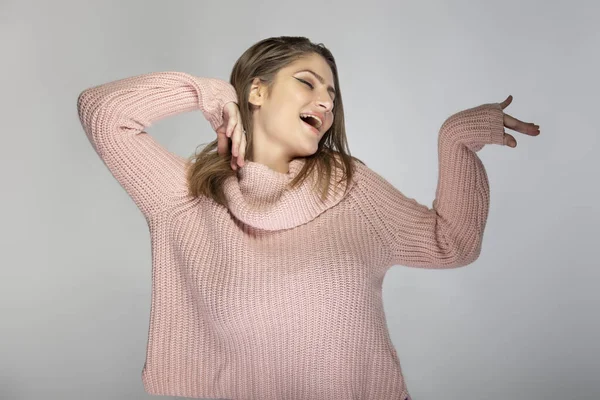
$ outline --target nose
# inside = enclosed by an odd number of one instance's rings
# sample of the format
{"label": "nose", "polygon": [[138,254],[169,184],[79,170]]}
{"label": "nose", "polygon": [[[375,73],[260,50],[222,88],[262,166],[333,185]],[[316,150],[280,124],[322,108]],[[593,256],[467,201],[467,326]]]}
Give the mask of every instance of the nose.
{"label": "nose", "polygon": [[324,108],[326,112],[330,112],[333,108],[333,99],[332,101],[328,94],[327,93],[326,97],[320,96],[318,100],[317,99],[317,103],[319,106]]}

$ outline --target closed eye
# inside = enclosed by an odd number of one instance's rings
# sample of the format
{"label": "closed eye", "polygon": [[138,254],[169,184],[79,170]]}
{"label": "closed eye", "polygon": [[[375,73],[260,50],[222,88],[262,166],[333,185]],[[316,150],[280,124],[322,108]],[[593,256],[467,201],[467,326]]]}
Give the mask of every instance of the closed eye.
{"label": "closed eye", "polygon": [[309,86],[311,89],[314,88],[313,85],[306,81],[302,79],[296,78],[297,79],[302,82]]}
{"label": "closed eye", "polygon": [[[312,89],[314,88],[314,86],[308,82],[304,80],[299,78],[294,78],[296,79],[307,85]],[[334,101],[333,99],[332,101]]]}

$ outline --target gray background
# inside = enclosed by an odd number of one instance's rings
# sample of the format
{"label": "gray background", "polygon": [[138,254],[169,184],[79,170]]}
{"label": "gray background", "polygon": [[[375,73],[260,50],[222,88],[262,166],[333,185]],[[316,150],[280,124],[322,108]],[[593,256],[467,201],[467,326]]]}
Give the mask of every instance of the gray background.
{"label": "gray background", "polygon": [[[337,58],[346,110],[350,150],[407,195],[431,207],[437,182],[437,135],[442,122],[454,112],[489,102],[501,102],[511,93],[515,100],[504,112],[542,127],[540,137],[531,137],[507,129],[519,142],[515,149],[490,144],[478,153],[488,172],[491,190],[490,212],[481,257],[467,268],[431,270],[394,266],[384,280],[384,301],[391,337],[399,355],[409,390],[415,400],[452,399],[600,399],[599,305],[598,114],[600,29],[598,25],[600,6],[592,1],[437,1],[349,3],[345,1],[314,2],[122,1],[5,1],[0,2],[2,56],[1,99],[3,131],[1,148],[2,264],[0,271],[0,399],[147,399],[141,381],[150,311],[151,259],[149,235],[144,218],[93,151],[76,116],[76,96],[87,87],[147,72],[174,70],[227,80],[234,62],[250,45],[268,36],[302,35],[327,45]],[[216,136],[199,111],[162,120],[148,131],[170,150],[185,157]]]}

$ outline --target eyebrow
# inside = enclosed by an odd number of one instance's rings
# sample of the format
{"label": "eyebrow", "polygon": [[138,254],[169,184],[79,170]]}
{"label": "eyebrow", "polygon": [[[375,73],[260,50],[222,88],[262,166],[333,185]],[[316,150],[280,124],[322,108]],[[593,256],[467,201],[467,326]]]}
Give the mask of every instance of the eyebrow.
{"label": "eyebrow", "polygon": [[[309,69],[305,69],[303,70],[297,71],[297,73],[304,72],[308,72],[312,74],[323,84],[325,84],[325,82],[324,78],[315,72]],[[328,86],[328,92],[333,93],[335,99],[336,95],[337,97],[337,93],[336,91],[332,86]]]}

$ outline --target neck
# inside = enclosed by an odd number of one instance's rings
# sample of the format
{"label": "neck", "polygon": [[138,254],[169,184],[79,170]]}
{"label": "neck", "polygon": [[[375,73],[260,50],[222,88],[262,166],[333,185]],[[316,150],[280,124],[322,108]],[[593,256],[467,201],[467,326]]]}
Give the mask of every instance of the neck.
{"label": "neck", "polygon": [[258,131],[254,131],[254,139],[252,155],[248,159],[256,163],[264,165],[274,171],[285,174],[289,173],[289,164],[293,159],[274,143],[266,139],[265,135]]}

